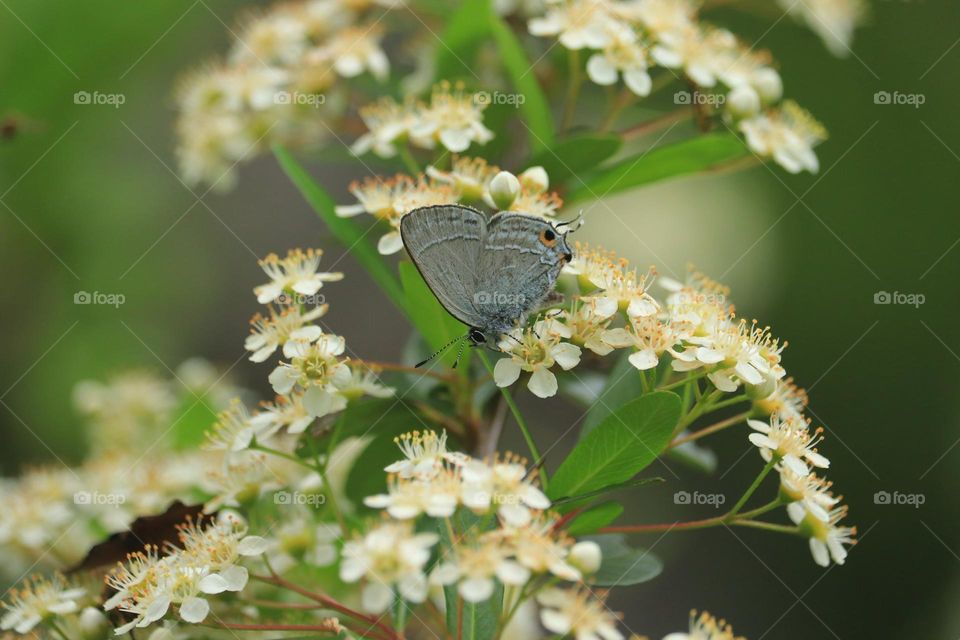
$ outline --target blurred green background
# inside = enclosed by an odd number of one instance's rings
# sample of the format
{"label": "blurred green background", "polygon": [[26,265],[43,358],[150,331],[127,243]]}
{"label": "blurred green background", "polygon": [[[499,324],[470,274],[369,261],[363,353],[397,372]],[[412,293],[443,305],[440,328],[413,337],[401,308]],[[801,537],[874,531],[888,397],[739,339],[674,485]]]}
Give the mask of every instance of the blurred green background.
{"label": "blurred green background", "polygon": [[[682,627],[692,606],[727,617],[748,638],[960,637],[960,519],[958,515],[958,421],[960,226],[955,188],[960,168],[960,124],[957,119],[960,6],[956,3],[875,1],[871,23],[857,33],[853,57],[834,60],[813,35],[786,18],[753,18],[729,10],[715,14],[748,40],[773,50],[782,67],[786,91],[825,122],[833,137],[820,148],[821,175],[793,177],[775,168],[672,182],[611,200],[610,206],[643,240],[628,235],[603,207],[593,207],[584,236],[667,273],[682,273],[688,260],[731,285],[741,314],[769,324],[791,343],[784,360],[789,373],[812,392],[811,415],[828,429],[823,451],[833,460],[829,475],[846,498],[862,539],[844,567],[816,568],[802,542],[744,530],[711,530],[644,539],[667,563],[663,576],[613,598],[632,629],[655,638]],[[239,188],[225,195],[190,193],[173,174],[172,92],[179,73],[226,49],[236,16],[255,5],[211,0],[171,3],[0,1],[0,114],[5,126],[0,145],[0,264],[2,268],[4,365],[0,371],[0,467],[6,476],[31,463],[81,460],[85,441],[69,401],[74,382],[134,366],[166,374],[190,355],[211,359],[252,389],[264,389],[265,370],[242,359],[246,320],[258,308],[249,290],[262,279],[255,258],[295,246],[321,246],[349,279],[329,288],[329,324],[349,337],[353,349],[370,358],[396,357],[409,329],[329,236],[269,157],[242,168]],[[680,489],[737,496],[760,468],[744,433],[731,432],[713,442],[720,460],[716,478],[676,468],[666,483],[639,495],[625,522],[687,520],[712,515],[710,507],[674,506],[672,493]],[[565,431],[580,415],[576,408],[550,403],[540,437]],[[879,291],[924,294],[922,307],[874,304]],[[80,291],[123,294],[122,307],[74,304]],[[923,494],[923,506],[875,504],[877,491]],[[924,95],[922,107],[874,103],[877,91]],[[123,95],[121,106],[74,104],[77,91]],[[341,169],[324,171],[323,183],[334,189],[352,177]]]}

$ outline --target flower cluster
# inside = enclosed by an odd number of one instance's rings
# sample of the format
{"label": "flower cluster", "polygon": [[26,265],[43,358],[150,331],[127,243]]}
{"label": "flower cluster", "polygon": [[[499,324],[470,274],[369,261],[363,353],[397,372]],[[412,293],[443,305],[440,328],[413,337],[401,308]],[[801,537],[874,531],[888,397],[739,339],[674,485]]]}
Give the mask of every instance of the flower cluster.
{"label": "flower cluster", "polygon": [[244,556],[260,556],[268,546],[263,537],[247,535],[247,525],[234,514],[227,514],[213,522],[198,520],[179,527],[179,545],[169,545],[165,548],[149,547],[128,557],[127,561],[108,575],[106,581],[112,595],[104,603],[104,609],[108,611],[116,609],[130,615],[133,619],[116,629],[117,636],[136,628],[143,628],[163,618],[174,607],[183,622],[199,623],[207,619],[211,606],[204,596],[244,590],[249,577],[248,569],[239,563]]}
{"label": "flower cluster", "polygon": [[690,611],[689,632],[678,632],[669,634],[662,640],[746,640],[741,636],[735,636],[731,627],[723,620],[718,620],[705,611],[698,616],[696,611]]}
{"label": "flower cluster", "polygon": [[401,218],[414,209],[425,206],[460,203],[467,204],[484,204],[494,211],[515,211],[547,218],[555,216],[562,203],[558,195],[548,190],[549,184],[547,175],[541,166],[531,167],[518,176],[504,171],[480,158],[454,155],[447,171],[433,166],[427,167],[425,173],[414,176],[399,174],[391,178],[370,177],[350,184],[350,193],[358,200],[356,204],[336,206],[336,214],[344,218],[367,213],[386,223],[390,229],[378,241],[378,251],[384,255],[392,255],[404,248],[399,230]]}
{"label": "flower cluster", "polygon": [[[427,597],[430,585],[454,588],[467,603],[482,603],[493,596],[497,581],[519,594],[538,576],[551,576],[555,580],[582,583],[601,566],[602,554],[596,541],[577,542],[563,532],[556,515],[548,511],[552,504],[530,476],[524,460],[510,455],[482,461],[447,449],[447,434],[414,431],[396,439],[404,458],[386,467],[389,493],[369,496],[364,503],[371,508],[384,509],[391,519],[345,545],[340,577],[349,583],[367,577],[363,593],[364,606],[373,613],[383,612],[392,601],[394,588],[408,601],[421,602]],[[541,592],[544,625],[558,633],[617,633],[603,636],[623,638],[615,629],[615,619],[587,590],[552,588]],[[432,548],[440,542],[441,536],[412,526],[423,515],[445,525],[447,539],[433,568],[427,567]],[[578,603],[579,610],[552,611],[563,599]],[[560,629],[560,615],[568,615],[567,629]],[[453,523],[470,523],[455,532]]]}
{"label": "flower cluster", "polygon": [[447,82],[442,82],[433,88],[429,103],[408,99],[400,104],[390,98],[382,98],[378,102],[361,108],[360,115],[369,130],[352,145],[352,150],[356,155],[372,151],[385,159],[397,155],[397,145],[409,144],[424,149],[435,149],[438,144],[448,151],[455,153],[465,152],[472,144],[484,144],[493,138],[493,133],[483,125],[483,112],[487,105],[480,94],[465,91],[462,84],[452,86]]}
{"label": "flower cluster", "polygon": [[339,0],[309,0],[278,4],[266,12],[251,18],[243,25],[225,61],[209,64],[184,78],[177,97],[180,114],[177,126],[180,145],[178,152],[181,173],[189,184],[203,183],[227,189],[235,182],[235,165],[277,143],[302,145],[319,143],[330,131],[327,123],[341,112],[344,99],[339,81],[367,73],[379,80],[387,79],[390,63],[381,46],[383,13],[403,3],[398,0],[380,3]]}
{"label": "flower cluster", "polygon": [[636,96],[647,96],[654,85],[649,72],[658,65],[673,77],[684,76],[695,86],[694,95],[677,93],[676,102],[702,108],[722,107],[724,116],[743,132],[751,149],[761,157],[771,158],[793,173],[819,170],[812,147],[825,139],[824,129],[791,101],[777,106],[783,95],[783,82],[768,52],[756,51],[727,30],[700,22],[697,15],[698,4],[690,0],[639,0],[635,2],[621,2],[617,0],[555,0],[549,2],[544,16],[533,18],[527,23],[530,34],[555,38],[571,52],[586,49],[592,52],[586,63],[587,76],[595,83],[604,86],[615,84],[621,76],[627,88]]}

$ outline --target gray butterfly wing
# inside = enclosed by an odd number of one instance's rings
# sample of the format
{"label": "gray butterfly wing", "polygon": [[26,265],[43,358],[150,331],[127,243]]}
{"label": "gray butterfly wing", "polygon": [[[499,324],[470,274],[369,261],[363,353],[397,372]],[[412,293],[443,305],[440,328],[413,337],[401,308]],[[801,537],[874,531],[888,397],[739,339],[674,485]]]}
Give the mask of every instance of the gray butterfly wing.
{"label": "gray butterfly wing", "polygon": [[404,246],[425,281],[444,308],[453,316],[470,327],[482,327],[485,323],[473,303],[476,290],[479,259],[487,226],[486,216],[471,208],[459,205],[439,205],[419,208],[401,218],[400,231]]}
{"label": "gray butterfly wing", "polygon": [[500,213],[489,221],[480,257],[479,276],[476,294],[478,312],[488,319],[488,328],[503,332],[514,326],[517,321],[539,305],[550,293],[563,266],[570,256],[570,250],[565,240],[547,219],[514,213]]}

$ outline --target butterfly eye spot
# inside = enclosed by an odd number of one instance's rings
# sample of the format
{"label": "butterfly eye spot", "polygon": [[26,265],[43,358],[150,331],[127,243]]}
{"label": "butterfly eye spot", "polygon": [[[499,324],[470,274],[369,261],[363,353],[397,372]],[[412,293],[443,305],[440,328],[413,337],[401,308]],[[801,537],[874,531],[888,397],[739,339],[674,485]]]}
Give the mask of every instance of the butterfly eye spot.
{"label": "butterfly eye spot", "polygon": [[539,239],[541,243],[548,247],[553,247],[556,243],[556,233],[551,229],[544,229],[540,234]]}

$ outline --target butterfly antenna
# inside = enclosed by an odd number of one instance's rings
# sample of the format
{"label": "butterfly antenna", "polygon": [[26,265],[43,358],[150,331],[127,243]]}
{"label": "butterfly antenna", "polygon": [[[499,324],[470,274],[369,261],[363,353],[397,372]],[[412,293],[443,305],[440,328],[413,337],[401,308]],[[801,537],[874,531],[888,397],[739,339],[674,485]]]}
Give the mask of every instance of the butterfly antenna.
{"label": "butterfly antenna", "polygon": [[[416,364],[414,368],[418,368],[430,361],[445,351],[454,344],[467,338],[469,333],[452,340],[424,360]],[[457,361],[459,361],[459,356],[458,354]],[[462,346],[461,351],[462,353]]]}
{"label": "butterfly antenna", "polygon": [[462,355],[465,347],[467,343],[465,342],[461,342],[455,361],[452,367],[454,369],[456,369],[458,365]]}
{"label": "butterfly antenna", "polygon": [[577,226],[564,233],[570,233],[575,232],[581,228],[585,222],[584,215],[581,209],[576,218],[568,221],[564,221],[556,224],[555,227],[558,229],[565,226],[572,226],[575,222]]}

